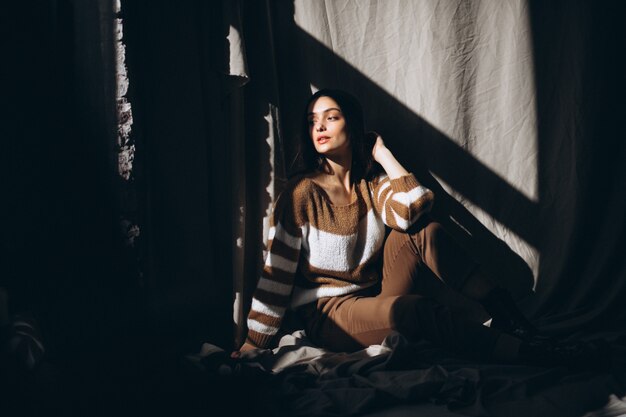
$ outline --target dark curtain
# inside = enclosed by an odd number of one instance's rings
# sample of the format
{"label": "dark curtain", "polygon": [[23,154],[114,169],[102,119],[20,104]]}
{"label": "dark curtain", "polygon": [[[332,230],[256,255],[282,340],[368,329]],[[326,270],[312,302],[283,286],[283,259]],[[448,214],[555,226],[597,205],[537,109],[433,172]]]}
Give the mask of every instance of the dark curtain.
{"label": "dark curtain", "polygon": [[145,293],[148,311],[163,338],[178,346],[180,351],[192,351],[198,348],[198,340],[209,338],[230,346],[232,337],[232,285],[233,209],[237,196],[235,152],[230,134],[230,108],[235,105],[237,93],[221,71],[224,36],[220,4],[211,5],[200,2],[185,2],[175,5],[165,2],[139,2],[122,3],[130,87],[129,95],[133,105],[134,129],[137,139],[137,153],[144,201],[141,238],[144,252]]}
{"label": "dark curtain", "polygon": [[[550,316],[554,327],[573,328],[582,327],[587,331],[618,327],[623,328],[626,312],[623,300],[626,295],[626,264],[623,253],[626,242],[626,170],[623,165],[626,158],[625,132],[623,122],[626,66],[621,55],[626,45],[626,34],[620,20],[625,11],[622,4],[610,2],[601,5],[587,2],[563,2],[549,3],[534,1],[529,4],[535,56],[535,75],[538,101],[541,186],[541,199],[544,203],[543,215],[538,224],[536,233],[542,237],[541,278],[536,289],[540,297],[535,304],[537,316]],[[566,178],[567,189],[553,189],[554,178]],[[555,259],[565,264],[560,271]],[[574,216],[562,216],[567,212],[574,212]],[[564,259],[559,259],[563,250],[566,254]]]}
{"label": "dark curtain", "polygon": [[0,285],[8,293],[8,314],[32,317],[37,324],[45,350],[44,360],[33,369],[16,371],[17,356],[9,356],[8,368],[3,367],[7,346],[2,341],[2,408],[8,415],[35,414],[43,412],[66,414],[73,408],[86,405],[98,379],[109,381],[111,369],[118,366],[111,356],[122,351],[128,339],[121,327],[137,302],[137,280],[124,248],[118,222],[119,196],[116,180],[117,160],[115,150],[116,112],[112,22],[113,10],[109,1],[78,2],[60,0],[43,2],[14,2],[4,5],[1,16],[3,35],[2,153],[1,257]]}
{"label": "dark curtain", "polygon": [[2,129],[5,147],[2,153],[3,185],[2,284],[8,291],[10,312],[32,310],[38,317],[48,341],[50,354],[73,354],[103,341],[101,335],[115,304],[124,301],[112,295],[126,293],[136,284],[128,280],[115,214],[117,205],[114,177],[116,163],[114,151],[115,135],[114,72],[110,26],[99,24],[112,18],[112,10],[107,7],[107,2],[93,3],[88,7],[68,1],[53,1],[33,7],[26,3],[13,4],[3,15],[3,27],[8,29],[6,60],[2,66],[5,93]]}
{"label": "dark curtain", "polygon": [[[244,151],[231,138],[238,138],[233,116],[241,114],[242,93],[238,89],[245,80],[225,75],[225,10],[218,4],[197,1],[174,5],[168,2],[122,2],[122,14],[130,88],[127,94],[133,113],[132,139],[137,149],[130,179],[121,178],[118,168],[114,2],[107,0],[89,1],[53,0],[45,2],[14,2],[2,11],[3,51],[2,79],[6,93],[2,95],[2,217],[0,287],[8,296],[9,315],[26,313],[34,317],[41,331],[46,354],[35,370],[5,374],[4,356],[0,357],[2,409],[37,415],[43,412],[88,415],[95,409],[154,410],[167,403],[179,411],[191,394],[177,372],[182,355],[196,351],[204,340],[231,347],[233,338],[233,231],[238,218],[233,215],[240,194],[237,181],[240,166],[235,157]],[[134,248],[129,248],[126,232],[129,218],[140,227]],[[191,399],[220,401],[220,389],[210,395]]]}

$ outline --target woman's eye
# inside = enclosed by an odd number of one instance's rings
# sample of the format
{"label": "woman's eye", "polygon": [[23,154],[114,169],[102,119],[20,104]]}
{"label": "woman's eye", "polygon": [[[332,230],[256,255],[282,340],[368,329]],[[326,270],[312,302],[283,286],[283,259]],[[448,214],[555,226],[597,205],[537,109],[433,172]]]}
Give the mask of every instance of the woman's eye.
{"label": "woman's eye", "polygon": [[331,116],[327,119],[330,120],[338,120],[338,117],[336,116]]}

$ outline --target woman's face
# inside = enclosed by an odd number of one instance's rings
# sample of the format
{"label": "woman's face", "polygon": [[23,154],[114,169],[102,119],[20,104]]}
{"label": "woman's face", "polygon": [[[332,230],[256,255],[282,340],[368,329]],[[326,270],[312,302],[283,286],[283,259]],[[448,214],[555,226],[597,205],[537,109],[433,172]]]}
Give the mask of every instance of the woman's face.
{"label": "woman's face", "polygon": [[316,150],[320,154],[327,156],[337,156],[350,152],[350,143],[346,129],[346,122],[339,106],[332,98],[323,96],[311,103],[308,109],[309,134]]}

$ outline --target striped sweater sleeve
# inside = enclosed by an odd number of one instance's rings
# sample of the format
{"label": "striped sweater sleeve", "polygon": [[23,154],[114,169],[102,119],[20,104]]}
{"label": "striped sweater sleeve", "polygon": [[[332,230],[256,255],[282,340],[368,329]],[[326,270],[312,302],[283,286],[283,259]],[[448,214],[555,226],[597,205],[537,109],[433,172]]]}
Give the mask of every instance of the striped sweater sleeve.
{"label": "striped sweater sleeve", "polygon": [[391,180],[385,175],[380,178],[373,191],[373,198],[375,206],[381,215],[384,223],[391,228],[401,231],[406,231],[409,227],[415,223],[420,216],[430,211],[434,200],[434,193],[429,189],[419,184],[419,183],[413,174],[408,174]]}
{"label": "striped sweater sleeve", "polygon": [[270,227],[268,239],[268,250],[263,269],[253,296],[251,307],[247,322],[248,330],[247,342],[265,349],[279,330],[283,317],[290,300],[295,275],[298,265],[302,237],[300,227],[295,223],[296,216],[292,196],[283,193],[276,202],[270,220]]}

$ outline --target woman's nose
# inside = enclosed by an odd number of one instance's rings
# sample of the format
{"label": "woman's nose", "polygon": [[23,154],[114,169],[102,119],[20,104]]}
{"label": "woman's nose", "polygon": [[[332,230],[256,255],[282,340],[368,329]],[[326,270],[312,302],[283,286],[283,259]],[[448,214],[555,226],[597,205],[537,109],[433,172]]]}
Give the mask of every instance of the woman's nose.
{"label": "woman's nose", "polygon": [[317,122],[315,126],[316,131],[323,131],[325,128],[322,122]]}

